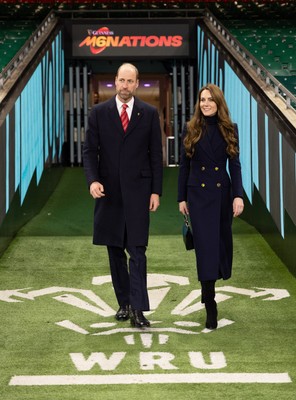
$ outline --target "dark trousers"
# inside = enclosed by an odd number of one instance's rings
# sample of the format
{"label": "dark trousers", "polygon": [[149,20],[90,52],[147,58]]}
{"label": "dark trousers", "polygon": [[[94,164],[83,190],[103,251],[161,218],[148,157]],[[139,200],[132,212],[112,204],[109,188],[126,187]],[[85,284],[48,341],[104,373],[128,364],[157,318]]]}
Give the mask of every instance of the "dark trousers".
{"label": "dark trousers", "polygon": [[131,305],[132,309],[142,311],[150,311],[147,287],[147,271],[146,246],[127,246],[126,250],[129,255],[129,262],[127,262],[127,256],[124,248],[111,246],[107,246],[109,258],[112,281],[115,293],[119,306]]}

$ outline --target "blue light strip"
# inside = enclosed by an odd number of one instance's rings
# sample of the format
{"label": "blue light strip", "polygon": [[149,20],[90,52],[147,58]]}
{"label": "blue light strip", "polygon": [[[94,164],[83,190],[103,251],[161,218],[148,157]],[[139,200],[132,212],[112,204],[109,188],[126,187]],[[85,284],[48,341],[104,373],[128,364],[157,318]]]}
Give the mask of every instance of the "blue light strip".
{"label": "blue light strip", "polygon": [[279,181],[280,196],[279,200],[280,204],[279,203],[280,209],[280,218],[281,234],[283,238],[285,237],[284,222],[284,211],[283,188],[283,168],[282,149],[282,142],[283,138],[281,133],[279,133],[279,177],[280,183]]}
{"label": "blue light strip", "polygon": [[268,117],[265,113],[265,164],[266,184],[266,206],[270,213],[270,185],[269,166],[269,146],[268,127]]}
{"label": "blue light strip", "polygon": [[16,192],[20,184],[20,180],[21,156],[21,121],[20,114],[21,116],[21,106],[20,97],[16,100],[15,107],[15,188],[14,188]]}
{"label": "blue light strip", "polygon": [[8,211],[9,207],[10,200],[9,197],[10,190],[9,189],[10,184],[9,177],[9,162],[10,158],[9,147],[9,115],[7,115],[6,120],[6,212]]}
{"label": "blue light strip", "polygon": [[237,123],[239,132],[240,150],[240,159],[242,167],[242,172],[243,186],[246,194],[250,202],[252,201],[253,188],[252,177],[252,171],[251,167],[252,163],[251,134],[251,113],[250,94],[249,92],[226,61],[225,63],[225,86],[224,95],[230,111],[232,120]]}
{"label": "blue light strip", "polygon": [[252,141],[251,145],[252,149],[252,170],[253,182],[257,189],[259,190],[259,158],[258,153],[259,155],[258,142],[258,115],[257,111],[258,107],[257,102],[252,96],[251,98],[251,123]]}
{"label": "blue light strip", "polygon": [[211,48],[211,75],[210,82],[217,84],[217,82],[215,74],[216,67],[215,56],[215,47],[213,43],[210,48]]}

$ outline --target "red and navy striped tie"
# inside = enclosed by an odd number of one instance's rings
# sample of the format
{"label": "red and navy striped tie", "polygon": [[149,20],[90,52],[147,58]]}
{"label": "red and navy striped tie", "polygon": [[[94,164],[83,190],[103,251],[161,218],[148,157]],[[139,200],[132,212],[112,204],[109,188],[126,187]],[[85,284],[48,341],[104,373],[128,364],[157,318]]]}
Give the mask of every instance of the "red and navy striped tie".
{"label": "red and navy striped tie", "polygon": [[122,111],[120,116],[124,132],[126,132],[127,126],[128,128],[129,119],[126,109],[128,106],[127,104],[123,104],[122,107]]}

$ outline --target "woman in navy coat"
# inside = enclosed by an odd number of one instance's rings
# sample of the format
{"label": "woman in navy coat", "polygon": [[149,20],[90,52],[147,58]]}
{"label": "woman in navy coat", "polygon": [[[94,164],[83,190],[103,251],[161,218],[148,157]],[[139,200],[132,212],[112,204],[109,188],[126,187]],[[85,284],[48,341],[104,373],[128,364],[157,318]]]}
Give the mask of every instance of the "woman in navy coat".
{"label": "woman in navy coat", "polygon": [[[84,168],[91,196],[95,199],[94,226],[93,243],[97,245],[106,245],[108,250],[112,281],[119,306],[116,316],[117,321],[123,321],[130,318],[133,326],[141,327],[150,326],[149,322],[141,312],[149,310],[149,303],[147,287],[146,247],[148,243],[149,223],[149,211],[156,211],[159,205],[159,199],[162,189],[162,175],[163,171],[161,135],[159,116],[156,108],[133,96],[139,84],[137,68],[133,64],[125,63],[118,69],[115,81],[117,95],[105,102],[94,106],[90,113],[84,146],[83,155]],[[130,120],[126,129],[121,120],[121,113],[128,112],[125,121]],[[130,257],[128,263],[125,249]]]}
{"label": "woman in navy coat", "polygon": [[215,300],[215,282],[219,279],[229,279],[231,275],[233,252],[232,227],[232,218],[240,215],[243,210],[243,190],[239,155],[238,132],[237,125],[231,121],[228,108],[223,94],[219,87],[213,84],[207,84],[199,92],[194,114],[191,120],[185,125],[183,130],[178,185],[178,195],[179,209],[181,213],[190,215],[195,248],[198,278],[201,282],[202,292],[202,301],[205,305],[207,314],[206,325],[207,329],[215,329],[217,325],[217,306]]}

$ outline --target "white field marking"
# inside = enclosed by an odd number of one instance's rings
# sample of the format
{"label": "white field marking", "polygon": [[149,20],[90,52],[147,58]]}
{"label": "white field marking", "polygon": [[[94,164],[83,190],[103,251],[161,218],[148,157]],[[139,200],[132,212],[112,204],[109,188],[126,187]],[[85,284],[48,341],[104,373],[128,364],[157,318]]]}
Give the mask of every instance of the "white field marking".
{"label": "white field marking", "polygon": [[180,326],[187,327],[185,326],[190,327],[197,327],[201,325],[200,323],[191,321],[177,321],[173,323],[178,326]]}
{"label": "white field marking", "polygon": [[29,288],[25,288],[9,290],[1,290],[0,293],[0,299],[1,301],[10,302],[21,302],[21,300],[14,299],[13,297],[19,297],[21,298],[33,300],[33,299],[27,297],[29,296],[25,293],[23,293],[20,291],[32,289],[30,287]]}
{"label": "white field marking", "polygon": [[158,336],[159,340],[159,344],[162,345],[166,344],[168,342],[169,338],[169,337],[170,336],[166,335],[159,334]]}
{"label": "white field marking", "polygon": [[153,341],[153,335],[150,333],[142,333],[141,335],[140,333],[140,338],[142,343],[145,348],[151,348]]}
{"label": "white field marking", "polygon": [[86,335],[90,333],[89,332],[72,322],[68,320],[63,320],[65,321],[56,322],[55,324],[62,327],[76,332],[82,334]]}
{"label": "white field marking", "polygon": [[189,355],[190,363],[192,367],[204,370],[207,369],[221,369],[227,367],[226,359],[223,352],[210,352],[210,357],[211,363],[206,363],[202,352],[189,352],[188,355]]}
{"label": "white field marking", "polygon": [[103,300],[99,298],[96,294],[90,290],[79,289],[75,288],[65,287],[54,286],[51,287],[35,290],[30,291],[26,293],[21,293],[18,291],[26,289],[20,289],[7,291],[0,291],[0,300],[11,301],[7,296],[9,293],[13,296],[19,297],[30,300],[34,300],[37,297],[48,295],[55,293],[66,292],[75,293],[79,293],[90,299],[92,299],[95,303],[99,304],[101,303],[105,304]]}
{"label": "white field marking", "polygon": [[[191,291],[171,312],[172,315],[178,315],[185,316],[201,310],[204,309],[204,304],[200,303],[201,289]],[[229,296],[222,294],[218,293],[215,298],[216,302],[220,303],[227,300],[231,298],[231,296]]]}
{"label": "white field marking", "polygon": [[[218,321],[218,324],[217,329],[220,329],[226,326],[230,325],[234,323],[235,322],[230,320],[224,319],[222,319]],[[216,331],[214,330],[209,329],[205,328],[200,332],[203,333],[210,333]]]}
{"label": "white field marking", "polygon": [[101,322],[103,323],[95,323],[90,325],[91,328],[107,328],[112,327],[118,325],[115,323]]}
{"label": "white field marking", "polygon": [[152,310],[144,313],[147,315],[149,315],[153,313],[159,306],[166,296],[167,294],[171,289],[171,287],[165,287],[167,288],[152,289],[148,290],[149,299],[150,305],[150,310]]}
{"label": "white field marking", "polygon": [[[147,328],[139,328],[129,327],[127,328],[116,328],[101,332],[93,333],[90,335],[97,336],[108,336],[113,334],[122,333],[137,333],[135,332],[144,333],[153,333],[162,332],[160,333],[169,332],[190,335],[197,335],[201,333],[209,333],[214,331],[206,328],[199,332],[176,328],[172,327],[156,328],[151,327]],[[87,331],[69,320],[62,320],[64,321],[56,322],[55,324],[64,328],[83,334],[91,334]],[[221,319],[218,323],[218,329],[234,323],[234,321],[229,320],[225,319]],[[114,326],[113,323],[103,323],[101,324],[92,324],[91,327],[94,328],[94,327],[103,328],[103,325]],[[186,324],[186,326],[196,327],[201,324],[192,322],[190,325]],[[162,321],[154,321],[155,322],[159,323]]]}
{"label": "white field marking", "polygon": [[263,288],[261,288],[255,287],[255,289],[262,290],[262,292],[258,292],[251,296],[251,298],[259,297],[267,295],[271,295],[273,296],[263,299],[263,301],[268,301],[279,300],[290,297],[290,295],[288,291],[284,289]]}
{"label": "white field marking", "polygon": [[95,306],[86,301],[79,298],[71,294],[62,294],[64,295],[53,297],[53,298],[58,301],[79,308],[102,316],[107,317],[111,316],[115,314],[115,311],[105,303],[103,304],[101,299],[101,303],[100,306],[102,307]]}
{"label": "white field marking", "polygon": [[111,279],[111,275],[106,275],[104,276],[93,277],[92,280],[92,284],[95,285],[102,285],[106,283],[111,283],[112,281]]}
{"label": "white field marking", "polygon": [[[55,293],[65,292],[64,294],[53,298],[59,301],[81,308],[91,311],[102,316],[107,317],[113,315],[115,312],[110,306],[91,290],[87,290],[64,287],[50,287],[45,289],[34,290],[27,293],[20,293],[19,290],[4,291],[0,291],[0,300],[8,302],[20,302],[20,300],[11,299],[11,296],[15,297],[19,297],[23,299],[29,300],[33,300],[37,297],[48,295]],[[68,293],[78,293],[84,296],[96,305],[96,307],[81,299],[73,295]]]}
{"label": "white field marking", "polygon": [[93,336],[106,336],[118,333],[133,333],[137,332],[142,333],[151,333],[162,332],[160,333],[166,332],[177,333],[181,334],[196,335],[200,334],[200,332],[191,331],[183,329],[173,328],[174,327],[155,328],[149,327],[151,328],[139,328],[129,327],[127,328],[122,328],[112,329],[107,331],[95,333],[94,332]]}
{"label": "white field marking", "polygon": [[190,284],[189,278],[187,277],[173,275],[161,274],[149,274],[148,272],[147,277],[147,284],[148,288],[158,287],[163,286],[167,286],[171,283],[174,283],[181,286],[185,286]]}
{"label": "white field marking", "polygon": [[255,383],[280,384],[285,383],[291,383],[292,381],[288,373],[186,373],[181,374],[171,373],[163,374],[150,374],[118,375],[114,374],[110,375],[69,375],[13,376],[8,384],[11,386],[48,386],[79,385],[109,385],[120,384],[124,385],[129,384],[155,384],[168,383],[172,384],[189,383],[244,383],[248,384]]}
{"label": "white field marking", "polygon": [[175,357],[172,353],[166,352],[141,352],[140,355],[140,366],[141,370],[154,370],[156,365],[162,369],[163,370],[175,370],[179,368],[177,367],[171,363],[175,358]]}
{"label": "white field marking", "polygon": [[219,291],[224,291],[248,296],[251,298],[261,297],[269,295],[269,297],[262,300],[280,300],[284,298],[290,297],[290,295],[288,291],[284,289],[266,288],[254,288],[260,290],[259,292],[249,289],[238,288],[230,286],[224,286],[222,287],[216,287],[216,292]]}
{"label": "white field marking", "polygon": [[107,371],[114,371],[124,358],[127,352],[115,352],[111,354],[111,355],[108,359],[105,354],[101,352],[94,352],[86,359],[82,353],[71,353],[69,354],[72,361],[78,371],[89,371],[97,364],[102,370]]}
{"label": "white field marking", "polygon": [[[151,348],[152,345],[155,338],[154,337],[151,333],[141,333],[140,335],[140,339],[142,343],[145,348]],[[158,344],[163,345],[167,343],[169,339],[169,336],[167,335],[163,335],[159,334],[158,337]],[[124,335],[125,342],[129,345],[135,345],[135,336],[133,335],[126,335],[125,337]]]}
{"label": "white field marking", "polygon": [[[189,285],[189,278],[187,277],[170,275],[162,274],[149,274],[148,272],[147,277],[147,284],[148,288],[167,286],[171,283],[173,283],[177,284],[181,286]],[[109,275],[105,275],[107,276],[103,276],[93,277],[92,282],[93,285],[100,285],[111,282],[111,276]]]}
{"label": "white field marking", "polygon": [[134,335],[128,335],[124,336],[124,338],[125,342],[129,345],[135,345],[135,339]]}

